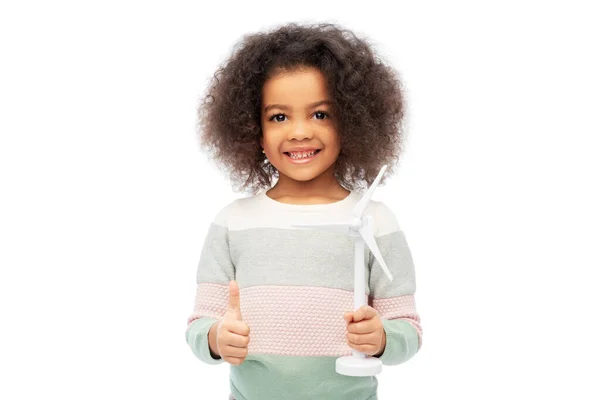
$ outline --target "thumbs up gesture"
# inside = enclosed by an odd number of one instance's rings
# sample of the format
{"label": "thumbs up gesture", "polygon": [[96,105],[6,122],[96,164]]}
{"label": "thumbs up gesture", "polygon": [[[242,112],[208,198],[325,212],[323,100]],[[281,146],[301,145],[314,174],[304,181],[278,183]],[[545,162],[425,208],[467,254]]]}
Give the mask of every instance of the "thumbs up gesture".
{"label": "thumbs up gesture", "polygon": [[224,316],[218,324],[216,336],[216,343],[219,354],[223,360],[233,365],[240,365],[245,359],[248,353],[249,334],[250,330],[248,326],[242,319],[242,315],[240,309],[240,300],[239,289],[236,281],[229,281],[229,302],[227,310]]}

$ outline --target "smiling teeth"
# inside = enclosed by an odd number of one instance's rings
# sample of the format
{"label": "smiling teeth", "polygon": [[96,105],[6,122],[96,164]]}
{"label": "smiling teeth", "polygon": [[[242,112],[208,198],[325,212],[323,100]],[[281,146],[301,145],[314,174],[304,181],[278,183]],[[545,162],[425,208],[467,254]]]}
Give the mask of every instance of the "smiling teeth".
{"label": "smiling teeth", "polygon": [[300,159],[307,158],[313,156],[316,152],[316,150],[315,150],[311,152],[289,152],[291,158],[296,159]]}

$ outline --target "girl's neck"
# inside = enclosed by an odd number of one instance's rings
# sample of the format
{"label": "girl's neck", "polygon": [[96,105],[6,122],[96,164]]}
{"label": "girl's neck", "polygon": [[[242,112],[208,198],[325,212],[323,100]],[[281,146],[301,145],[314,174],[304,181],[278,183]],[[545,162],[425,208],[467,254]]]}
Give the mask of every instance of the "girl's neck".
{"label": "girl's neck", "polygon": [[270,189],[266,193],[270,198],[283,203],[296,204],[324,204],[336,202],[342,200],[348,196],[350,192],[341,186],[333,174],[329,175],[322,175],[309,181],[296,181],[284,175],[280,175],[278,182]]}

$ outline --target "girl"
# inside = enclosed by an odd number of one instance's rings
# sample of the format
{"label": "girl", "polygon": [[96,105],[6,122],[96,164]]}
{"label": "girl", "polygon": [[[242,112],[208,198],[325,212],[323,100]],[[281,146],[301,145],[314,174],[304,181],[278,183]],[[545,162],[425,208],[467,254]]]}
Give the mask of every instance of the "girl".
{"label": "girl", "polygon": [[309,399],[377,400],[377,377],[349,377],[335,372],[335,360],[356,350],[381,359],[384,365],[397,365],[414,357],[421,345],[420,319],[415,307],[415,274],[410,249],[393,213],[383,202],[371,201],[365,213],[374,216],[376,242],[395,280],[390,282],[369,251],[365,251],[366,306],[353,311],[354,240],[343,234],[293,228],[292,224],[313,220],[346,219],[361,196],[359,190],[372,183],[383,164],[392,165],[398,160],[402,145],[403,92],[397,75],[377,58],[367,42],[333,24],[298,25],[290,24],[268,32],[245,36],[230,59],[217,72],[200,107],[201,143],[237,186],[237,190],[252,191],[250,196],[233,201],[221,209],[208,230],[198,265],[195,307],[187,322],[186,339],[196,357],[209,364],[229,363],[231,400]]}

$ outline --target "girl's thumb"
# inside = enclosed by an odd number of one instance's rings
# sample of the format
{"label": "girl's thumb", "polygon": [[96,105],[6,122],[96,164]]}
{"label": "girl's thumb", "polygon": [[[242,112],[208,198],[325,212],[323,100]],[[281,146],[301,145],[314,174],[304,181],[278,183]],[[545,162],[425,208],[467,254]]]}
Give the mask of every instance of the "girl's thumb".
{"label": "girl's thumb", "polygon": [[237,319],[241,320],[240,302],[239,289],[236,280],[229,281],[229,296],[228,311],[236,314]]}

